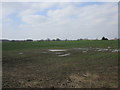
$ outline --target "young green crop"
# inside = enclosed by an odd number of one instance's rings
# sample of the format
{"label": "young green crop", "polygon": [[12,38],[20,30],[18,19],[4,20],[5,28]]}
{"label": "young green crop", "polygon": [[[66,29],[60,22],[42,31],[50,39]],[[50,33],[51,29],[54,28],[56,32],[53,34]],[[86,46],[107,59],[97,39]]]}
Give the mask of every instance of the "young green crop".
{"label": "young green crop", "polygon": [[30,42],[3,42],[2,44],[2,48],[3,52],[5,50],[18,50],[33,49],[46,49],[53,48],[51,49],[58,48],[76,48],[83,47],[87,48],[92,47],[103,48],[107,48],[109,46],[112,48],[118,48],[118,41],[116,40],[104,40],[106,41],[102,40],[83,40],[79,41],[46,41],[36,42],[38,41]]}

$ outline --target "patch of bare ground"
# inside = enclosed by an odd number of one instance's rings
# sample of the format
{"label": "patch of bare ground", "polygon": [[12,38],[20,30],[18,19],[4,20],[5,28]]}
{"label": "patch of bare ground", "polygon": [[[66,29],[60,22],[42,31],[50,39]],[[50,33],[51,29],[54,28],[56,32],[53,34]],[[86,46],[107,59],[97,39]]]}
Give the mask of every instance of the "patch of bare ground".
{"label": "patch of bare ground", "polygon": [[100,77],[98,77],[100,76],[96,74],[92,74],[88,72],[86,72],[86,73],[81,75],[77,74],[71,74],[67,80],[67,83],[69,87],[74,88],[87,88],[85,87],[90,88],[95,87],[96,83],[96,81],[98,81]]}
{"label": "patch of bare ground", "polygon": [[[101,75],[93,73],[87,72],[86,73],[79,75],[81,74],[70,74],[67,79],[63,81],[60,87],[64,88],[62,87],[75,88],[103,88],[107,87],[106,84],[108,85],[109,83],[109,82],[102,79],[103,75],[101,78]],[[111,87],[116,88],[118,87],[114,85]],[[110,86],[111,85],[108,86],[109,88]]]}

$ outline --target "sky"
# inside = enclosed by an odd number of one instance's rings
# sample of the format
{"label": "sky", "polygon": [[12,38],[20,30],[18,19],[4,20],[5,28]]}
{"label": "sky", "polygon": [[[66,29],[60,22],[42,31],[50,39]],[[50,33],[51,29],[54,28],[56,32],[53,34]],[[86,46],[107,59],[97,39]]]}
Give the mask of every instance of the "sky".
{"label": "sky", "polygon": [[64,40],[65,39],[73,39],[71,40],[78,39],[83,38],[83,39],[87,38],[88,39],[100,39],[104,36],[110,39],[117,38],[118,36],[118,3],[116,2],[39,2],[35,3],[31,2],[5,2],[3,3],[2,4],[2,9],[0,9],[0,13],[2,10],[2,38],[7,39],[30,39],[37,40],[51,38],[49,39],[54,39],[59,38]]}

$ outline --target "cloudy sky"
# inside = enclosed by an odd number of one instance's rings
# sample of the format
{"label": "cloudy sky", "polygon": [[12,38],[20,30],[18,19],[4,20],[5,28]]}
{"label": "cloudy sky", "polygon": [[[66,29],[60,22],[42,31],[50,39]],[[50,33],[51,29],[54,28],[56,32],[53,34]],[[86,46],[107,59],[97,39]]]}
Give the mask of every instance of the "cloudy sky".
{"label": "cloudy sky", "polygon": [[57,38],[64,39],[78,39],[83,38],[94,39],[98,38],[99,39],[103,36],[104,36],[110,39],[118,37],[118,3],[108,2],[70,2],[55,2],[46,2],[40,3],[42,2],[37,3],[27,2],[16,2],[18,3],[12,2],[4,2],[6,3],[2,3],[2,28],[2,38],[11,39],[26,39],[30,38],[35,40],[38,39],[46,39],[48,38],[53,39]]}

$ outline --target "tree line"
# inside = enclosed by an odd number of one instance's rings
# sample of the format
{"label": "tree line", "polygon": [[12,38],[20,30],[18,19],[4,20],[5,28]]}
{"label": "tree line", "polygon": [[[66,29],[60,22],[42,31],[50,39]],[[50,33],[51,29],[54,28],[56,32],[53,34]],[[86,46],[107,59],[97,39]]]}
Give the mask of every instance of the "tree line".
{"label": "tree line", "polygon": [[[63,40],[59,38],[53,39],[51,39],[47,38],[46,40],[40,39],[42,40],[34,40],[30,39],[22,40],[12,40],[4,39],[0,40],[1,41],[6,42],[10,42],[8,41],[13,42],[26,42],[39,41],[37,42],[46,41],[75,41],[86,40],[90,40],[86,38],[87,39],[84,39],[80,38],[82,39],[72,40],[67,39]],[[108,38],[104,37],[102,37],[101,40],[110,40]],[[112,40],[120,40],[116,38],[115,38]],[[97,40],[99,39],[94,39]]]}

